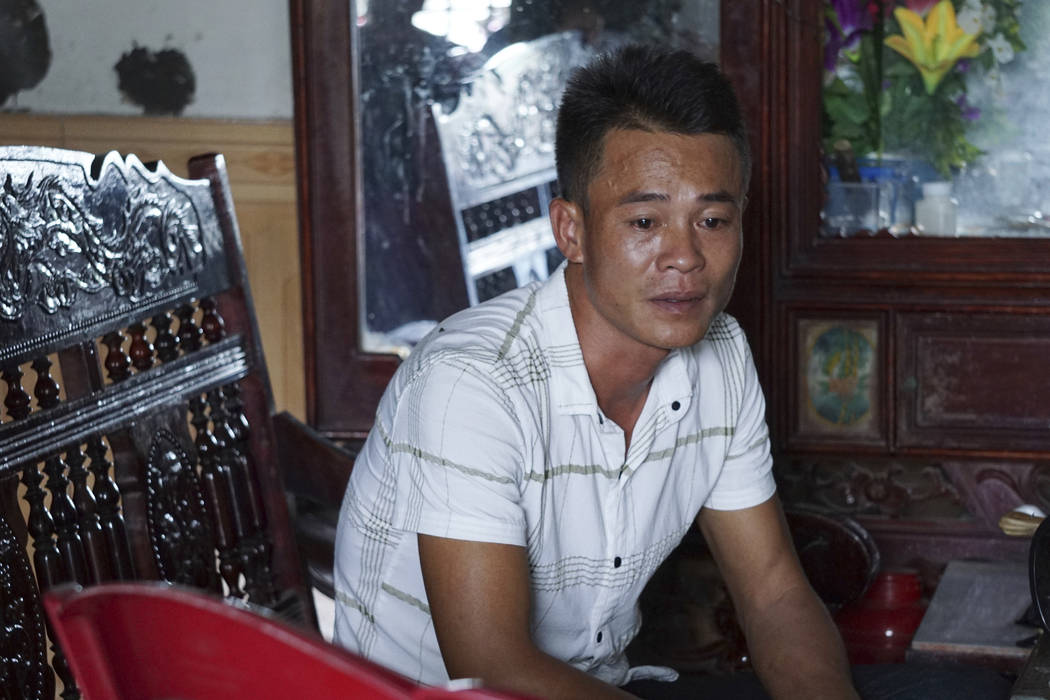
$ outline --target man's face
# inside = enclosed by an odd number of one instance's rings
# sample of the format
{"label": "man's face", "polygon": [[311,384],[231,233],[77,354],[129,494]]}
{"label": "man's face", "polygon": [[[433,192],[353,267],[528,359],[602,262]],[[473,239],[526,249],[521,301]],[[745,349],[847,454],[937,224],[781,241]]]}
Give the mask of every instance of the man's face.
{"label": "man's face", "polygon": [[712,319],[723,310],[731,295],[741,253],[741,219],[744,200],[741,157],[729,136],[711,134],[689,135],[635,130],[613,130],[605,137],[603,162],[588,188],[589,213],[578,215],[577,245],[568,245],[567,259],[581,264],[583,299],[575,299],[578,330],[606,343],[624,342],[623,350],[648,348],[665,350],[693,345],[704,337]]}

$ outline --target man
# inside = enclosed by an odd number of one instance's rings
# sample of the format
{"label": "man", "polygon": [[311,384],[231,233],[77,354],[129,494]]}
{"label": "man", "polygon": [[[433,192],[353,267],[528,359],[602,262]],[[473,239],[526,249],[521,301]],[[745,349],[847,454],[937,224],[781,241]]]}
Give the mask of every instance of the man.
{"label": "man", "polygon": [[563,196],[551,203],[552,230],[568,262],[545,283],[536,283],[450,317],[423,340],[392,380],[353,473],[341,512],[336,556],[336,640],[410,677],[429,683],[474,676],[489,685],[547,698],[616,698],[646,679],[674,680],[670,669],[629,666],[623,652],[640,625],[636,602],[647,580],[695,520],[699,524],[726,579],[761,682],[774,697],[855,698],[843,648],[832,623],[801,572],[775,496],[763,400],[747,344],[735,321],[722,313],[731,293],[741,253],[741,223],[750,168],[748,142],[734,94],[717,68],[686,53],[628,47],[577,72],[567,87],[559,114],[556,150]]}

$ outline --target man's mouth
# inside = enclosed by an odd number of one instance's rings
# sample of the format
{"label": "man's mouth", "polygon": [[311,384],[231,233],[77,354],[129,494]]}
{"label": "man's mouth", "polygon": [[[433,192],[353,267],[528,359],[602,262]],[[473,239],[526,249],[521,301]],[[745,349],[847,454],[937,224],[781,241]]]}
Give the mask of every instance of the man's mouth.
{"label": "man's mouth", "polygon": [[698,306],[703,300],[703,295],[693,294],[685,295],[672,295],[662,296],[651,299],[651,303],[664,310],[676,313],[684,313],[692,310]]}

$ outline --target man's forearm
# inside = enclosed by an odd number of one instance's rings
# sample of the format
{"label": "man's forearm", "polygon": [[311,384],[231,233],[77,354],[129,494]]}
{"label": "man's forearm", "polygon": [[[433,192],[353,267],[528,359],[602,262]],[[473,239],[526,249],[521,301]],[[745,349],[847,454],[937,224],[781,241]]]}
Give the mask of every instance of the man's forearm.
{"label": "man's forearm", "polygon": [[839,634],[825,608],[809,586],[788,589],[766,609],[751,616],[753,622],[743,621],[754,668],[771,695],[778,700],[858,698],[851,682],[849,665]]}
{"label": "man's forearm", "polygon": [[480,677],[486,687],[515,692],[549,700],[572,700],[580,698],[591,700],[621,700],[635,697],[622,690],[585,673],[532,647],[528,652],[516,653],[498,652],[499,661],[491,660],[479,664],[474,668],[460,672],[450,669],[450,674]]}

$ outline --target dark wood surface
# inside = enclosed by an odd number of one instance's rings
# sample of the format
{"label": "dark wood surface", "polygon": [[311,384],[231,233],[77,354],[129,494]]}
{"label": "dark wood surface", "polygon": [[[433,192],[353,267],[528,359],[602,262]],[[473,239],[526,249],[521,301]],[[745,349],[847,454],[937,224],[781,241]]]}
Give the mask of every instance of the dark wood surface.
{"label": "dark wood surface", "polygon": [[957,560],[949,562],[909,647],[907,660],[920,663],[943,664],[950,663],[976,665],[1016,674],[1025,663],[1032,650],[1031,646],[1024,646],[1038,632],[1036,627],[1018,623],[1031,603],[1027,565],[1023,562],[982,562]]}
{"label": "dark wood surface", "polygon": [[[371,427],[378,400],[398,363],[396,356],[364,353],[360,344],[358,271],[366,262],[360,259],[359,213],[360,187],[357,176],[360,156],[355,146],[357,124],[354,115],[357,80],[352,62],[351,37],[351,2],[330,2],[326,0],[290,0],[295,94],[295,120],[300,212],[300,239],[304,308],[304,341],[308,422],[325,435],[341,439],[362,438]],[[462,279],[462,270],[447,271],[458,276]]]}
{"label": "dark wood surface", "polygon": [[39,593],[68,582],[86,586],[113,580],[164,579],[265,606],[304,625],[316,626],[310,591],[304,580],[279,465],[271,395],[223,159],[213,154],[189,162],[190,181],[175,178],[161,165],[144,166],[135,159],[47,149],[0,148],[4,204],[0,211],[0,367],[4,381],[0,387],[0,604],[6,622],[0,629],[0,686],[19,697],[51,698],[59,678],[65,697],[76,697],[74,680],[44,622]]}

